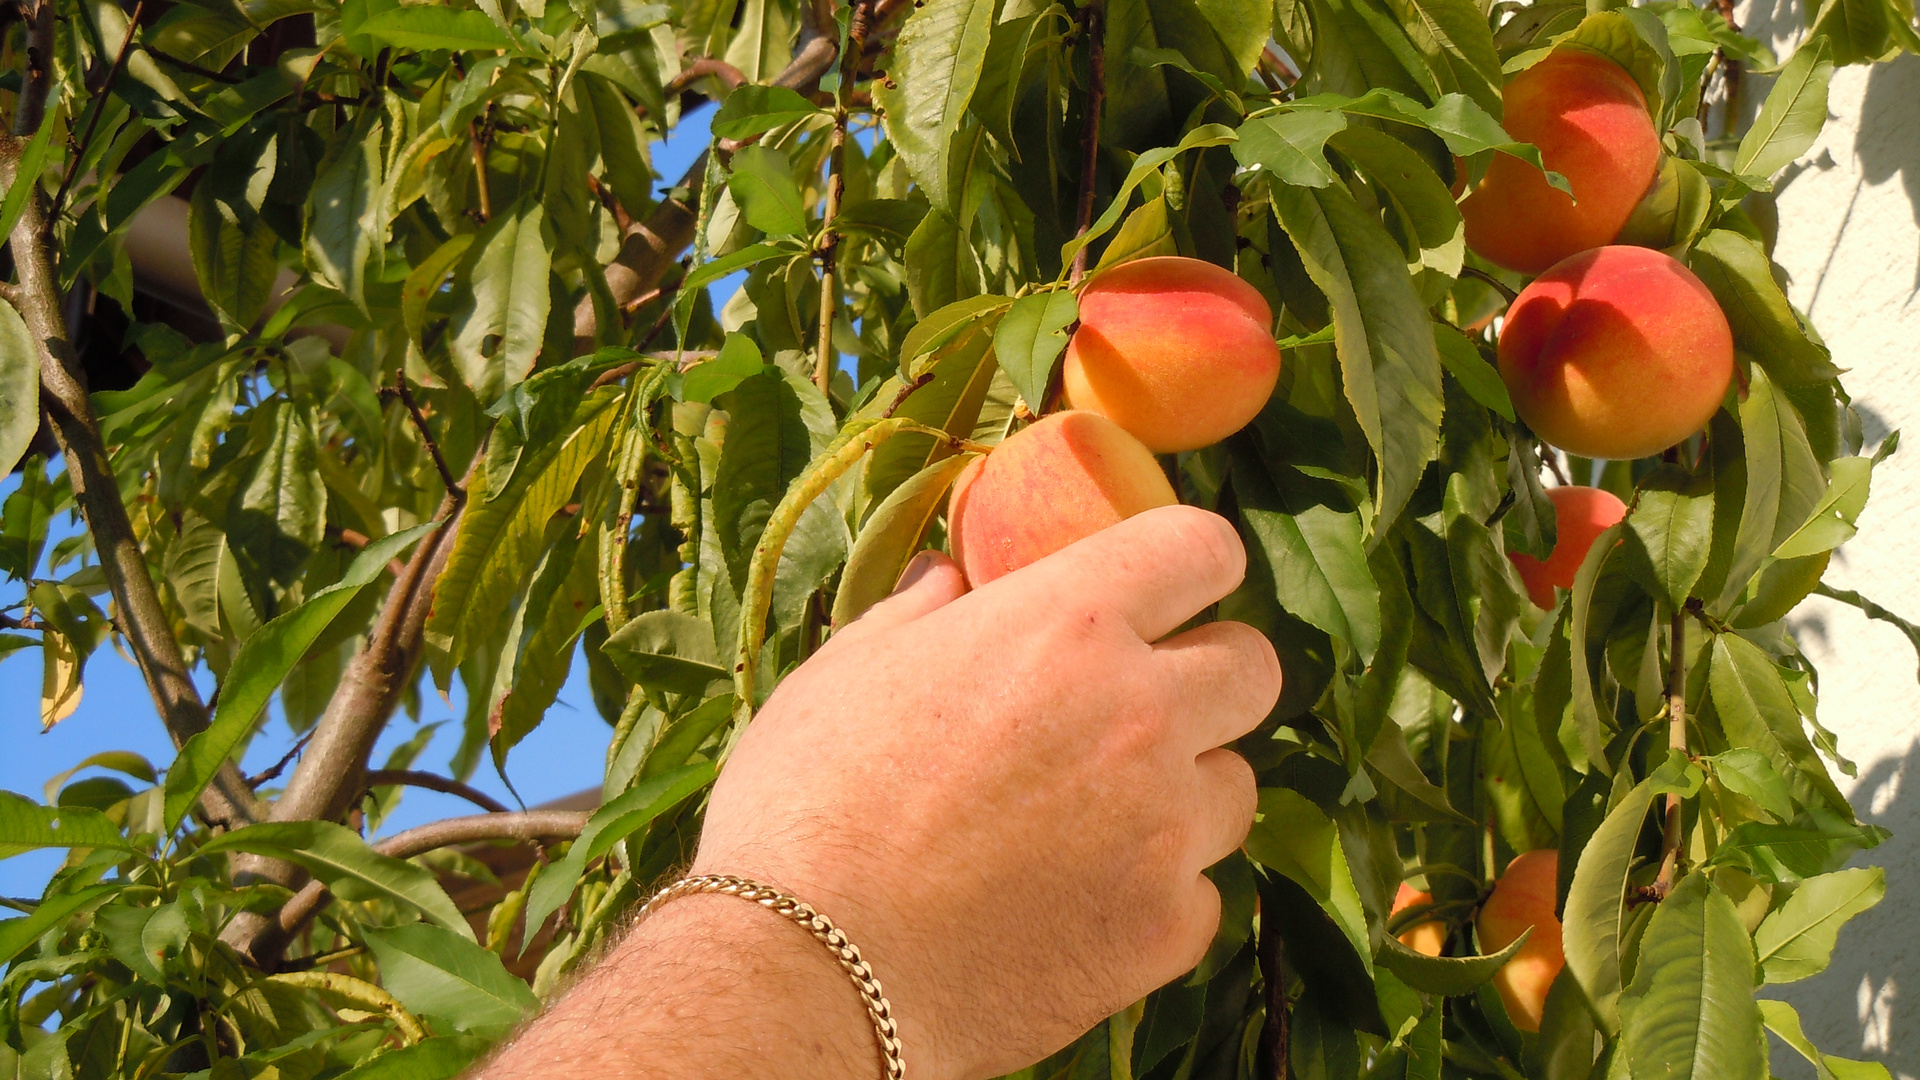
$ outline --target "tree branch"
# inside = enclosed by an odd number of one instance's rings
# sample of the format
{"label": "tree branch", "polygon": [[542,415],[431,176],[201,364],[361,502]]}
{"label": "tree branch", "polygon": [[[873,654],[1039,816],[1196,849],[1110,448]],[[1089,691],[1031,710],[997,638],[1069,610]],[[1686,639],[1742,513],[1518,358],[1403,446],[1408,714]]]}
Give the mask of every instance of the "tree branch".
{"label": "tree branch", "polygon": [[[65,460],[75,499],[90,532],[116,609],[114,621],[131,649],[168,733],[177,747],[208,726],[208,710],[195,687],[141,551],[91,405],[85,372],[68,339],[58,282],[47,246],[46,202],[35,178],[17,177],[23,137],[32,135],[44,118],[54,44],[54,4],[43,0],[30,13],[29,73],[16,109],[14,137],[0,142],[0,179],[10,186],[21,178],[33,186],[10,239],[18,280],[16,303],[38,349],[43,402]],[[201,797],[202,811],[215,823],[238,825],[258,820],[258,805],[236,765],[226,762]]]}
{"label": "tree branch", "polygon": [[[507,813],[493,813],[447,819],[405,831],[373,845],[380,854],[404,859],[444,847],[490,840],[518,840],[529,841],[577,838],[591,815],[583,811],[533,810]],[[313,880],[283,906],[274,927],[282,941],[292,940],[333,897],[323,883]]]}
{"label": "tree branch", "polygon": [[[1683,607],[1672,612],[1670,624],[1670,660],[1665,689],[1669,716],[1669,748],[1684,754],[1688,751],[1687,717],[1685,700],[1687,673],[1685,646],[1686,632],[1686,612]],[[1652,887],[1656,897],[1664,899],[1672,887],[1683,842],[1683,797],[1677,792],[1670,792],[1665,797],[1662,857],[1657,879]]]}
{"label": "tree branch", "polygon": [[[1091,227],[1096,189],[1102,115],[1104,109],[1105,85],[1104,0],[1087,0],[1080,10],[1081,33],[1087,38],[1089,53],[1089,81],[1081,141],[1082,159],[1075,237],[1084,236]],[[1071,267],[1071,282],[1077,285],[1085,275],[1089,254],[1087,246],[1083,245],[1076,253]]]}
{"label": "tree branch", "polygon": [[395,372],[395,383],[398,394],[440,475],[445,489],[449,493],[459,492],[464,496],[464,490],[454,478],[437,442],[434,438],[418,405],[412,395],[402,368],[396,367]]}
{"label": "tree branch", "polygon": [[470,785],[426,771],[381,769],[369,771],[366,776],[368,789],[383,786],[411,786],[457,796],[493,814],[509,813],[508,807]]}
{"label": "tree branch", "polygon": [[138,31],[145,0],[138,0],[128,18],[128,29],[119,50],[100,88],[95,92],[86,128],[47,214],[49,223],[57,223],[62,213],[67,197],[91,146],[113,84],[124,67]]}

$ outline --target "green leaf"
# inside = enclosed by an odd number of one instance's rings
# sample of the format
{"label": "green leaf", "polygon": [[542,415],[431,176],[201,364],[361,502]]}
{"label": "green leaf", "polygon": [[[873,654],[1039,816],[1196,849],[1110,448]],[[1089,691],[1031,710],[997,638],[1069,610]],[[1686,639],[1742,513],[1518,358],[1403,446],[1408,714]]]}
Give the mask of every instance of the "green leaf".
{"label": "green leaf", "polygon": [[1191,150],[1237,142],[1237,132],[1221,124],[1203,124],[1189,131],[1176,146],[1155,148],[1139,155],[1133,162],[1126,177],[1103,212],[1092,224],[1089,229],[1061,246],[1062,267],[1070,266],[1079,250],[1112,229],[1119,221],[1137,187],[1166,163]]}
{"label": "green leaf", "polygon": [[320,821],[260,823],[212,838],[196,851],[200,856],[240,850],[294,862],[330,886],[348,883],[420,911],[431,921],[471,941],[472,929],[429,869],[375,852],[358,834],[338,824]]}
{"label": "green leaf", "polygon": [[413,1045],[391,1050],[363,1062],[339,1076],[338,1080],[452,1080],[494,1045],[493,1040],[471,1035],[459,1034],[426,1039]]}
{"label": "green leaf", "polygon": [[0,201],[0,237],[10,238],[27,204],[27,200],[41,183],[55,129],[62,126],[56,122],[53,108],[49,108],[49,115],[45,116],[21,153],[15,165],[13,181],[9,184],[3,201]]}
{"label": "green leaf", "polygon": [[378,962],[381,985],[412,1013],[443,1019],[457,1031],[504,1031],[539,1009],[539,1000],[527,984],[507,971],[499,956],[469,938],[430,924],[417,923],[391,927],[365,927],[362,934]]}
{"label": "green leaf", "polygon": [[1346,116],[1337,110],[1322,108],[1302,108],[1250,119],[1238,129],[1240,139],[1233,146],[1233,155],[1242,165],[1262,167],[1285,184],[1323,189],[1337,178],[1325,154],[1326,141],[1347,126]]}
{"label": "green leaf", "polygon": [[756,343],[748,335],[735,333],[726,337],[717,355],[711,360],[698,364],[684,372],[670,373],[667,377],[667,387],[677,401],[706,403],[736,387],[745,379],[764,372],[767,365]]}
{"label": "green leaf", "polygon": [[1772,264],[1755,239],[1726,229],[1708,230],[1687,258],[1689,267],[1713,293],[1727,317],[1737,349],[1754,357],[1776,383],[1787,386],[1800,386],[1826,382],[1840,376],[1825,347],[1811,339],[1772,273]]}
{"label": "green leaf", "polygon": [[1713,610],[1724,611],[1741,597],[1753,575],[1761,569],[1765,558],[1808,520],[1827,486],[1800,415],[1763,369],[1753,368],[1747,397],[1739,406],[1740,433],[1745,476],[1741,510],[1725,563],[1724,583]]}
{"label": "green leaf", "polygon": [[1829,463],[1830,480],[1826,494],[1813,509],[1808,521],[1771,552],[1775,559],[1795,559],[1830,551],[1852,537],[1856,531],[1855,524],[1868,499],[1873,463],[1870,458],[1856,456],[1841,458]]}
{"label": "green leaf", "polygon": [[441,295],[448,276],[461,261],[475,240],[476,234],[471,232],[453,235],[412,269],[402,285],[401,304],[403,319],[409,338],[415,347],[422,347],[422,338],[429,306],[436,296]]}
{"label": "green leaf", "polygon": [[1908,5],[1888,3],[1883,0],[1822,0],[1816,5],[1808,5],[1803,12],[1809,27],[1808,40],[1824,36],[1830,40],[1835,64],[1849,65],[1889,59],[1903,48],[1912,51],[1916,46]]}
{"label": "green leaf", "polygon": [[1149,257],[1179,255],[1179,245],[1174,233],[1174,213],[1164,195],[1156,197],[1129,213],[1111,239],[1093,270],[1095,274],[1128,261]]}
{"label": "green leaf", "polygon": [[1262,788],[1259,794],[1259,812],[1244,845],[1247,854],[1255,861],[1301,886],[1335,923],[1371,973],[1371,951],[1365,914],[1334,822],[1303,795],[1285,788]]}
{"label": "green leaf", "polygon": [[25,851],[51,847],[93,847],[130,848],[128,841],[111,821],[97,810],[78,806],[55,807],[42,805],[12,792],[0,791],[0,860]]}
{"label": "green leaf", "polygon": [[786,87],[748,84],[738,87],[728,94],[711,121],[710,128],[713,134],[727,139],[744,140],[777,128],[813,118],[831,118],[829,114],[795,91]]}
{"label": "green leaf", "polygon": [[[363,315],[368,311],[365,295],[367,262],[385,248],[385,222],[381,208],[383,112],[371,108],[362,110],[349,129],[339,134],[333,141],[314,178],[303,242],[306,265],[315,280],[345,295]],[[403,10],[440,11],[436,8],[411,8]]]}
{"label": "green leaf", "polygon": [[0,466],[9,474],[25,455],[40,425],[39,351],[19,313],[10,302],[0,302]]}
{"label": "green leaf", "polygon": [[806,232],[808,225],[804,203],[786,153],[759,143],[739,149],[732,158],[727,187],[750,225],[770,235],[791,235]]}
{"label": "green leaf", "polygon": [[211,779],[254,730],[255,723],[282,682],[345,607],[385,571],[387,563],[437,526],[438,522],[428,522],[371,542],[359,553],[338,582],[314,594],[296,609],[274,618],[246,638],[227,670],[210,726],[189,739],[167,772],[164,818],[168,833],[177,828]]}
{"label": "green leaf", "polygon": [[1816,1080],[1893,1080],[1885,1065],[1876,1062],[1859,1062],[1820,1053],[1805,1035],[1800,1017],[1789,1003],[1777,1000],[1763,999],[1757,1002],[1765,1027],[1814,1065]]}
{"label": "green leaf", "polygon": [[[480,234],[465,258],[461,271],[470,283],[467,300],[453,318],[449,349],[462,378],[483,402],[491,402],[500,392],[526,378],[541,350],[551,305],[549,280],[554,242],[540,202],[527,196],[497,218]],[[456,276],[455,291],[460,292],[460,278]]]}
{"label": "green leaf", "polygon": [[[47,932],[77,913],[104,903],[120,892],[124,884],[116,882],[93,885],[75,892],[52,895],[42,900],[31,913],[22,917],[0,920],[0,965],[8,964]],[[0,799],[0,814],[6,814],[6,801]]]}
{"label": "green leaf", "polygon": [[627,676],[643,687],[670,693],[699,694],[712,682],[730,677],[721,661],[711,625],[694,616],[671,610],[656,610],[636,616],[610,636],[602,646],[603,653]]}
{"label": "green leaf", "polygon": [[1382,637],[1380,591],[1367,562],[1361,514],[1330,501],[1335,493],[1311,485],[1290,468],[1275,479],[1254,457],[1238,455],[1234,481],[1250,556],[1265,564],[1284,610],[1350,645],[1364,663],[1371,663]]}
{"label": "green leaf", "polygon": [[802,473],[813,456],[812,439],[801,414],[802,407],[795,388],[774,370],[743,380],[735,389],[716,399],[715,405],[729,413],[730,424],[715,474],[712,511],[715,530],[733,582],[745,582],[748,560],[770,515],[792,481]]}
{"label": "green leaf", "polygon": [[1642,781],[1611,810],[1580,853],[1562,915],[1562,933],[1567,969],[1572,972],[1604,1031],[1617,1034],[1621,1024],[1622,963],[1626,952],[1626,891],[1637,840],[1653,797],[1650,782]]}
{"label": "green leaf", "polygon": [[1465,95],[1453,93],[1443,95],[1429,108],[1402,93],[1378,86],[1355,98],[1344,98],[1337,95],[1318,95],[1296,101],[1296,106],[1327,105],[1349,113],[1425,128],[1441,138],[1455,155],[1468,157],[1491,150],[1518,158],[1542,170],[1551,186],[1570,193],[1570,186],[1561,174],[1546,171],[1537,147],[1512,140],[1493,115]]}
{"label": "green leaf", "polygon": [[1713,887],[1707,874],[1695,873],[1683,879],[1655,909],[1641,942],[1633,983],[1621,996],[1624,1046],[1635,1080],[1684,1080],[1766,1076],[1766,1051],[1759,1010],[1754,1000],[1754,953],[1733,902]]}
{"label": "green leaf", "polygon": [[1825,37],[1816,37],[1804,44],[1781,69],[1756,119],[1742,138],[1734,163],[1734,172],[1749,176],[1770,177],[1810,149],[1828,119],[1828,86],[1833,73],[1830,44]]}
{"label": "green leaf", "polygon": [[1406,238],[1408,259],[1449,279],[1459,277],[1466,252],[1463,220],[1454,196],[1421,154],[1400,140],[1369,125],[1355,125],[1333,135],[1329,144],[1371,183],[1373,195],[1387,209],[1394,236]]}
{"label": "green leaf", "polygon": [[998,323],[993,336],[996,360],[1012,381],[1016,389],[1035,412],[1044,406],[1046,393],[1067,343],[1066,329],[1079,318],[1077,300],[1072,292],[1062,289],[1033,294],[1017,299]]}
{"label": "green leaf", "polygon": [[509,49],[511,43],[506,33],[483,11],[457,9],[431,4],[395,6],[373,15],[358,25],[356,32],[406,50],[462,52]]}
{"label": "green leaf", "polygon": [[644,828],[657,817],[713,782],[717,767],[709,761],[680,766],[644,779],[594,812],[564,858],[544,869],[530,891],[525,916],[529,943],[536,931],[573,893],[589,862],[606,854],[614,845]]}
{"label": "green leaf", "polygon": [[973,459],[959,454],[937,460],[889,492],[863,526],[848,557],[834,600],[831,624],[837,629],[845,626],[892,592],[909,561],[920,551],[930,527],[944,507],[947,492],[962,469]]}
{"label": "green leaf", "polygon": [[314,410],[305,402],[279,401],[273,407],[256,410],[253,420],[255,440],[264,444],[245,486],[235,491],[228,510],[227,539],[250,586],[267,580],[287,585],[299,577],[311,553],[323,542],[327,496],[317,463],[318,453]]}
{"label": "green leaf", "polygon": [[984,295],[963,299],[939,308],[917,322],[901,341],[899,357],[901,371],[908,377],[916,377],[922,373],[919,364],[920,359],[932,354],[977,323],[1010,307],[1014,301],[1010,296]]}
{"label": "green leaf", "polygon": [[1792,983],[1827,969],[1842,924],[1879,903],[1886,893],[1885,870],[1878,867],[1840,870],[1802,880],[1785,903],[1766,917],[1754,934],[1754,943],[1764,983]]}
{"label": "green leaf", "polygon": [[1784,821],[1790,819],[1794,814],[1791,790],[1786,781],[1774,767],[1769,756],[1758,749],[1738,747],[1707,759],[1713,776],[1726,788],[1751,800],[1767,812]]}
{"label": "green leaf", "polygon": [[1673,467],[1666,467],[1645,479],[1627,522],[1628,547],[1655,597],[1663,600],[1672,611],[1682,608],[1708,562],[1713,530],[1713,495],[1710,484],[1704,484]]}
{"label": "green leaf", "polygon": [[875,105],[881,110],[887,139],[898,152],[913,177],[936,207],[952,212],[959,193],[950,189],[949,152],[981,76],[986,53],[999,8],[998,0],[929,0],[912,11],[899,31],[885,80],[874,84]]}
{"label": "green leaf", "polygon": [[1825,806],[1851,817],[1851,808],[1831,778],[1806,733],[1800,711],[1777,665],[1759,648],[1737,634],[1719,634],[1713,639],[1709,685],[1712,701],[1728,741],[1735,748],[1751,748],[1763,752],[1786,779],[1797,800],[1808,806]]}
{"label": "green leaf", "polygon": [[1483,357],[1477,347],[1461,332],[1437,320],[1433,325],[1436,347],[1442,364],[1476,402],[1496,412],[1510,422],[1516,420],[1508,391],[1496,368]]}
{"label": "green leaf", "polygon": [[1443,92],[1461,92],[1490,113],[1498,113],[1502,106],[1503,75],[1488,18],[1473,0],[1389,0],[1388,6],[1432,72]]}
{"label": "green leaf", "polygon": [[1716,849],[1711,864],[1737,866],[1761,881],[1790,884],[1838,870],[1855,851],[1876,847],[1890,834],[1883,827],[1853,824],[1830,811],[1816,808],[1784,826],[1749,821],[1733,828]]}
{"label": "green leaf", "polygon": [[265,220],[253,214],[235,214],[227,204],[215,198],[216,184],[196,185],[190,205],[189,246],[193,265],[204,296],[229,333],[242,333],[251,328],[269,299],[278,271],[278,236]]}
{"label": "green leaf", "polygon": [[1409,986],[1419,991],[1447,996],[1467,996],[1488,982],[1498,970],[1520,950],[1531,935],[1533,928],[1529,928],[1499,953],[1482,956],[1456,957],[1433,957],[1409,948],[1391,935],[1384,937],[1380,951],[1374,958],[1376,965],[1391,971]]}
{"label": "green leaf", "polygon": [[1379,462],[1380,478],[1376,509],[1377,529],[1395,520],[1437,449],[1442,405],[1441,364],[1429,317],[1409,277],[1402,252],[1374,215],[1362,209],[1343,185],[1318,190],[1282,186],[1272,193],[1276,213],[1299,253],[1309,276],[1330,301],[1345,394]]}

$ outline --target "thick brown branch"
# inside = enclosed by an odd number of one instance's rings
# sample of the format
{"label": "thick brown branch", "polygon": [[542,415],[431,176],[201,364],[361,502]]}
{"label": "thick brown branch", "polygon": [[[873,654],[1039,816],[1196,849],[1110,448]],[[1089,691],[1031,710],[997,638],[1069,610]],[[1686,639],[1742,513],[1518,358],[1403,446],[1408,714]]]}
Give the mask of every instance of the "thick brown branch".
{"label": "thick brown branch", "polygon": [[[591,814],[581,811],[535,810],[519,812],[495,813],[448,819],[407,830],[374,845],[375,850],[390,857],[406,858],[454,845],[495,840],[518,840],[529,841],[577,838]],[[315,881],[306,885],[282,907],[275,927],[281,940],[291,940],[333,897],[322,883]]]}
{"label": "thick brown branch", "polygon": [[[58,281],[47,246],[45,201],[36,184],[10,238],[18,282],[15,302],[38,348],[43,402],[65,459],[75,499],[91,534],[115,606],[114,621],[130,647],[162,719],[176,747],[207,727],[209,713],[193,682],[141,551],[92,408],[85,373],[68,340]],[[16,179],[23,136],[30,136],[42,121],[53,56],[53,4],[41,2],[32,12],[29,75],[15,115],[15,137],[0,142],[0,179],[10,186]],[[258,807],[237,767],[228,761],[202,795],[201,806],[210,820],[235,826],[257,820]]]}
{"label": "thick brown branch", "polygon": [[[1082,160],[1076,220],[1076,237],[1085,235],[1092,223],[1097,177],[1101,126],[1105,90],[1104,0],[1087,0],[1080,11],[1081,32],[1088,42],[1089,78],[1081,141]],[[1075,254],[1071,270],[1071,281],[1076,285],[1085,275],[1089,254],[1084,244]]]}
{"label": "thick brown branch", "polygon": [[746,77],[737,67],[723,60],[709,57],[702,57],[692,60],[669,83],[665,91],[671,95],[679,94],[700,79],[710,76],[718,78],[730,91],[748,82]]}
{"label": "thick brown branch", "polygon": [[425,771],[380,769],[368,771],[366,779],[368,788],[393,785],[416,787],[457,796],[493,814],[509,813],[508,807],[477,789],[454,779]]}

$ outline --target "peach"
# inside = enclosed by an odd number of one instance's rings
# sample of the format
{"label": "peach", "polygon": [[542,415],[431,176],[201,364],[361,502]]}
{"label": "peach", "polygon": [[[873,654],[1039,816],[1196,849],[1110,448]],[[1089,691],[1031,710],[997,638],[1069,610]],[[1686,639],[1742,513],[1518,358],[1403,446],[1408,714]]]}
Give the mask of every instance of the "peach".
{"label": "peach", "polygon": [[1248,424],[1266,403],[1277,381],[1281,357],[1272,332],[1273,314],[1260,292],[1227,269],[1193,258],[1166,256],[1125,262],[1096,276],[1079,297],[1080,324],[1067,346],[1062,378],[1068,407],[1096,412],[1112,420],[1158,454],[1208,447]]}
{"label": "peach", "polygon": [[1504,88],[1504,127],[1515,139],[1538,147],[1546,168],[1567,178],[1573,197],[1550,186],[1541,170],[1508,155],[1495,154],[1479,186],[1461,203],[1467,245],[1489,261],[1519,272],[1538,273],[1574,253],[1613,242],[1656,177],[1661,146],[1644,94],[1628,72],[1608,58],[1573,47],[1563,47],[1513,77]]}
{"label": "peach", "polygon": [[956,480],[949,506],[949,533],[952,549],[968,582],[976,588],[1147,509],[1174,503],[1178,500],[1157,459],[1142,443],[1104,416],[1082,410],[1056,413],[1007,438],[995,450],[969,464]]}
{"label": "peach", "polygon": [[1490,955],[1507,947],[1531,927],[1532,934],[1516,954],[1494,975],[1493,982],[1515,1026],[1525,1031],[1538,1032],[1548,990],[1564,964],[1561,923],[1556,916],[1558,858],[1556,850],[1546,849],[1525,852],[1510,861],[1479,913],[1477,921],[1480,949]]}
{"label": "peach", "polygon": [[1555,506],[1557,530],[1556,544],[1545,561],[1522,552],[1510,552],[1509,556],[1526,587],[1529,596],[1540,609],[1552,609],[1556,598],[1555,588],[1571,588],[1577,572],[1598,534],[1626,517],[1626,505],[1609,491],[1585,486],[1561,486],[1548,489],[1547,494]]}
{"label": "peach", "polygon": [[1556,264],[1521,292],[1508,311],[1498,339],[1498,366],[1519,417],[1546,441],[1576,455],[1617,460],[1637,458],[1664,451],[1698,431],[1718,411],[1733,376],[1733,340],[1728,322],[1708,288],[1684,266],[1664,253],[1640,247],[1610,246],[1587,251]]}
{"label": "peach", "polygon": [[[1398,936],[1398,940],[1409,948],[1429,956],[1438,957],[1442,955],[1447,935],[1447,928],[1444,922],[1436,919],[1420,921],[1404,929]],[[1420,891],[1403,882],[1400,886],[1390,913],[1390,918],[1409,908],[1431,905],[1434,899],[1430,892]]]}

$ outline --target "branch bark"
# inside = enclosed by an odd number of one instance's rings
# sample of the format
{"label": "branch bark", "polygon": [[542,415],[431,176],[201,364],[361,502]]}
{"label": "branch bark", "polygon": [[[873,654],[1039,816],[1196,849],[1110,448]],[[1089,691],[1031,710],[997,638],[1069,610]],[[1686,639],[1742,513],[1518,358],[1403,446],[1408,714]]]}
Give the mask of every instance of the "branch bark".
{"label": "branch bark", "polygon": [[821,268],[821,292],[819,304],[814,381],[823,394],[828,392],[837,354],[832,338],[833,325],[839,306],[837,259],[840,238],[835,226],[844,192],[845,147],[850,116],[849,109],[852,87],[864,54],[871,16],[871,0],[855,0],[850,21],[847,52],[840,59],[833,128],[829,143],[829,164],[823,208],[822,233],[816,252]]}
{"label": "branch bark", "polygon": [[[114,620],[127,642],[176,748],[208,726],[208,710],[194,685],[137,540],[91,404],[85,373],[70,344],[58,283],[47,246],[46,199],[35,178],[25,178],[34,186],[10,238],[18,282],[12,299],[38,347],[42,399],[66,463],[76,502],[91,533],[116,611]],[[31,11],[28,76],[17,107],[13,135],[0,140],[0,179],[9,187],[15,182],[24,142],[41,124],[52,76],[55,21],[52,0],[41,0]],[[210,821],[231,826],[259,820],[259,807],[235,764],[228,761],[202,795],[201,808]]]}
{"label": "branch bark", "polygon": [[[533,810],[509,813],[492,813],[447,819],[404,831],[372,846],[381,854],[403,859],[449,846],[492,840],[532,841],[577,838],[591,815],[585,811]],[[283,906],[273,926],[277,937],[284,941],[294,938],[333,897],[329,889],[319,881],[310,882]]]}
{"label": "branch bark", "polygon": [[[1667,704],[1669,715],[1669,748],[1684,754],[1688,749],[1687,715],[1685,698],[1687,673],[1685,649],[1686,627],[1686,611],[1680,609],[1673,612],[1670,624],[1670,660],[1666,683]],[[1683,798],[1678,792],[1670,792],[1665,796],[1662,859],[1653,889],[1656,896],[1663,899],[1672,888],[1683,843]]]}
{"label": "branch bark", "polygon": [[415,787],[457,796],[493,814],[510,813],[508,807],[470,785],[434,773],[416,770],[396,770],[382,769],[369,771],[366,776],[368,788],[397,785]]}
{"label": "branch bark", "polygon": [[[1076,222],[1076,237],[1084,235],[1092,224],[1098,165],[1101,121],[1104,108],[1105,86],[1104,0],[1087,0],[1080,12],[1081,29],[1088,42],[1089,56],[1089,84],[1081,139],[1082,161]],[[1085,275],[1089,254],[1086,245],[1076,252],[1072,265],[1070,281],[1076,286]]]}

